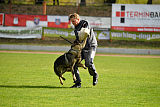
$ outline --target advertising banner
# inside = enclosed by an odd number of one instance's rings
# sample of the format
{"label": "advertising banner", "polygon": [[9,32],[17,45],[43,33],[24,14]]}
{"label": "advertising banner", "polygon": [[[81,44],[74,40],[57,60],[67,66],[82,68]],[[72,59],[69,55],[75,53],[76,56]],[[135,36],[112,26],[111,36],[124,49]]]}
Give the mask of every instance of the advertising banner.
{"label": "advertising banner", "polygon": [[[72,38],[76,39],[75,34],[73,29],[64,29],[50,28],[44,28],[44,35],[47,36],[52,37],[56,37],[63,36],[68,38]],[[94,31],[96,38],[100,40],[109,40],[110,38],[110,32],[108,31]]]}
{"label": "advertising banner", "polygon": [[0,27],[0,37],[5,38],[15,38],[19,39],[19,38],[23,39],[28,38],[41,38],[42,36],[42,27]]}
{"label": "advertising banner", "polygon": [[160,32],[160,5],[149,5],[137,4],[139,5],[133,4],[113,4],[112,7],[112,25],[111,29],[116,30],[127,31],[144,32]]}
{"label": "advertising banner", "polygon": [[[111,18],[109,17],[98,17],[84,16],[80,16],[81,20],[87,20],[89,23],[91,28],[96,28],[103,29],[107,29],[111,28],[110,24],[111,26]],[[71,28],[75,28],[74,27],[71,23]]]}
{"label": "advertising banner", "polygon": [[112,18],[108,17],[94,17],[84,16],[80,16],[82,20],[87,20],[92,28],[106,28],[106,29],[110,28],[111,23],[110,19]]}
{"label": "advertising banner", "polygon": [[120,31],[111,31],[110,36],[111,34],[111,39],[114,40],[129,40],[144,41],[160,41],[160,33],[156,33],[152,32],[153,33],[149,32],[151,33],[147,32],[134,32]]}
{"label": "advertising banner", "polygon": [[[68,16],[60,16],[44,15],[25,15],[9,14],[5,14],[5,26],[13,26],[30,27],[38,27],[38,26],[42,27],[46,27],[61,28],[74,28],[74,27],[70,22],[69,24]],[[109,29],[111,24],[110,25],[111,21],[111,18],[103,17],[94,17],[84,16],[80,16],[81,18],[81,20],[87,20],[92,28],[105,29]]]}
{"label": "advertising banner", "polygon": [[48,21],[47,19],[48,23],[48,27],[61,28],[68,28],[69,20],[68,21],[68,16],[52,16],[48,15],[47,17]]}
{"label": "advertising banner", "polygon": [[47,25],[47,17],[44,15],[23,15],[9,14],[5,14],[5,26],[18,26],[25,27],[30,26],[28,27],[38,26],[42,26],[46,27]]}
{"label": "advertising banner", "polygon": [[[147,4],[148,0],[116,0],[116,2],[117,4]],[[156,0],[152,0],[152,2]],[[156,1],[157,1],[157,0]]]}
{"label": "advertising banner", "polygon": [[39,27],[37,26],[46,27],[62,28],[68,28],[68,16],[55,16],[39,15],[23,15],[9,14],[5,14],[5,26],[14,26],[29,27]]}
{"label": "advertising banner", "polygon": [[2,13],[0,13],[0,26],[3,26],[4,18],[4,14]]}

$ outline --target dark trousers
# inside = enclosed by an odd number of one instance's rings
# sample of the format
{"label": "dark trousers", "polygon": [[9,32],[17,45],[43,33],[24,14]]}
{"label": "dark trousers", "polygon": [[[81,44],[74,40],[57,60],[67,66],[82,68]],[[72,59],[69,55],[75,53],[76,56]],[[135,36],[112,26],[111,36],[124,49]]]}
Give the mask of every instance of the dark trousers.
{"label": "dark trousers", "polygon": [[[53,5],[55,5],[56,4],[54,0],[53,1]],[[57,2],[57,5],[59,5],[59,0],[55,0],[58,1]]]}
{"label": "dark trousers", "polygon": [[[95,66],[93,62],[95,55],[96,51],[96,47],[91,47],[91,49],[87,50],[82,50],[82,54],[81,52],[82,56],[82,61],[84,58],[85,62],[85,65],[88,69],[90,75],[92,76],[96,76],[97,74]],[[81,82],[81,79],[79,73],[78,67],[75,65],[74,70],[75,75],[77,80],[74,82],[77,83]]]}

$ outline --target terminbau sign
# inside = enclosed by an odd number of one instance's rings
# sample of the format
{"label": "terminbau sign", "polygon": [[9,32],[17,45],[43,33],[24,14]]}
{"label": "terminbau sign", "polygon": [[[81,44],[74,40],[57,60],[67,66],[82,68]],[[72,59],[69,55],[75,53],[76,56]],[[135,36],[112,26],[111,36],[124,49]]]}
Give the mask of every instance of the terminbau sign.
{"label": "terminbau sign", "polygon": [[132,11],[127,11],[126,14],[127,17],[134,18],[148,18],[146,17],[151,18],[159,18],[160,16],[160,12],[146,12]]}
{"label": "terminbau sign", "polygon": [[112,7],[112,26],[111,28],[115,30],[130,31],[147,32],[160,32],[160,6],[158,5],[144,5],[126,4],[114,4]]}

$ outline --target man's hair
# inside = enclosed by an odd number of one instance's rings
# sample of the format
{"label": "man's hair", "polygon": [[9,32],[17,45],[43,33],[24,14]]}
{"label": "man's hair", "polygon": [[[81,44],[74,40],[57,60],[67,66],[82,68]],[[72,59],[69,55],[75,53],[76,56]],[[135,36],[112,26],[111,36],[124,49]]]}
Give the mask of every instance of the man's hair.
{"label": "man's hair", "polygon": [[71,18],[78,19],[80,19],[80,16],[76,13],[71,14],[69,16],[69,20],[71,20]]}

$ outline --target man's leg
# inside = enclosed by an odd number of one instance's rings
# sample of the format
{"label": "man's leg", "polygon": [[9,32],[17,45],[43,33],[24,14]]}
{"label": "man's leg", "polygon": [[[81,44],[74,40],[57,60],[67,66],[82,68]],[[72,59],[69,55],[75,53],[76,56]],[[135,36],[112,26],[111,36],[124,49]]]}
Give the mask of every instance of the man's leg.
{"label": "man's leg", "polygon": [[81,81],[78,68],[77,66],[74,66],[74,72],[76,77],[76,81],[73,82],[75,83],[80,83]]}
{"label": "man's leg", "polygon": [[53,0],[53,5],[55,5],[55,0]]}
{"label": "man's leg", "polygon": [[98,82],[98,72],[97,74],[95,66],[93,62],[95,55],[96,51],[96,47],[92,47],[91,50],[84,50],[83,53],[84,56],[83,56],[85,60],[85,64],[88,68],[88,70],[91,76],[93,76],[93,85],[95,86]]}
{"label": "man's leg", "polygon": [[57,0],[57,5],[59,5],[59,0]]}
{"label": "man's leg", "polygon": [[93,85],[95,86],[98,82],[98,73],[96,71],[95,65],[93,64],[93,60],[92,58],[90,63],[92,64],[88,67],[88,70],[91,76],[93,76]]}

